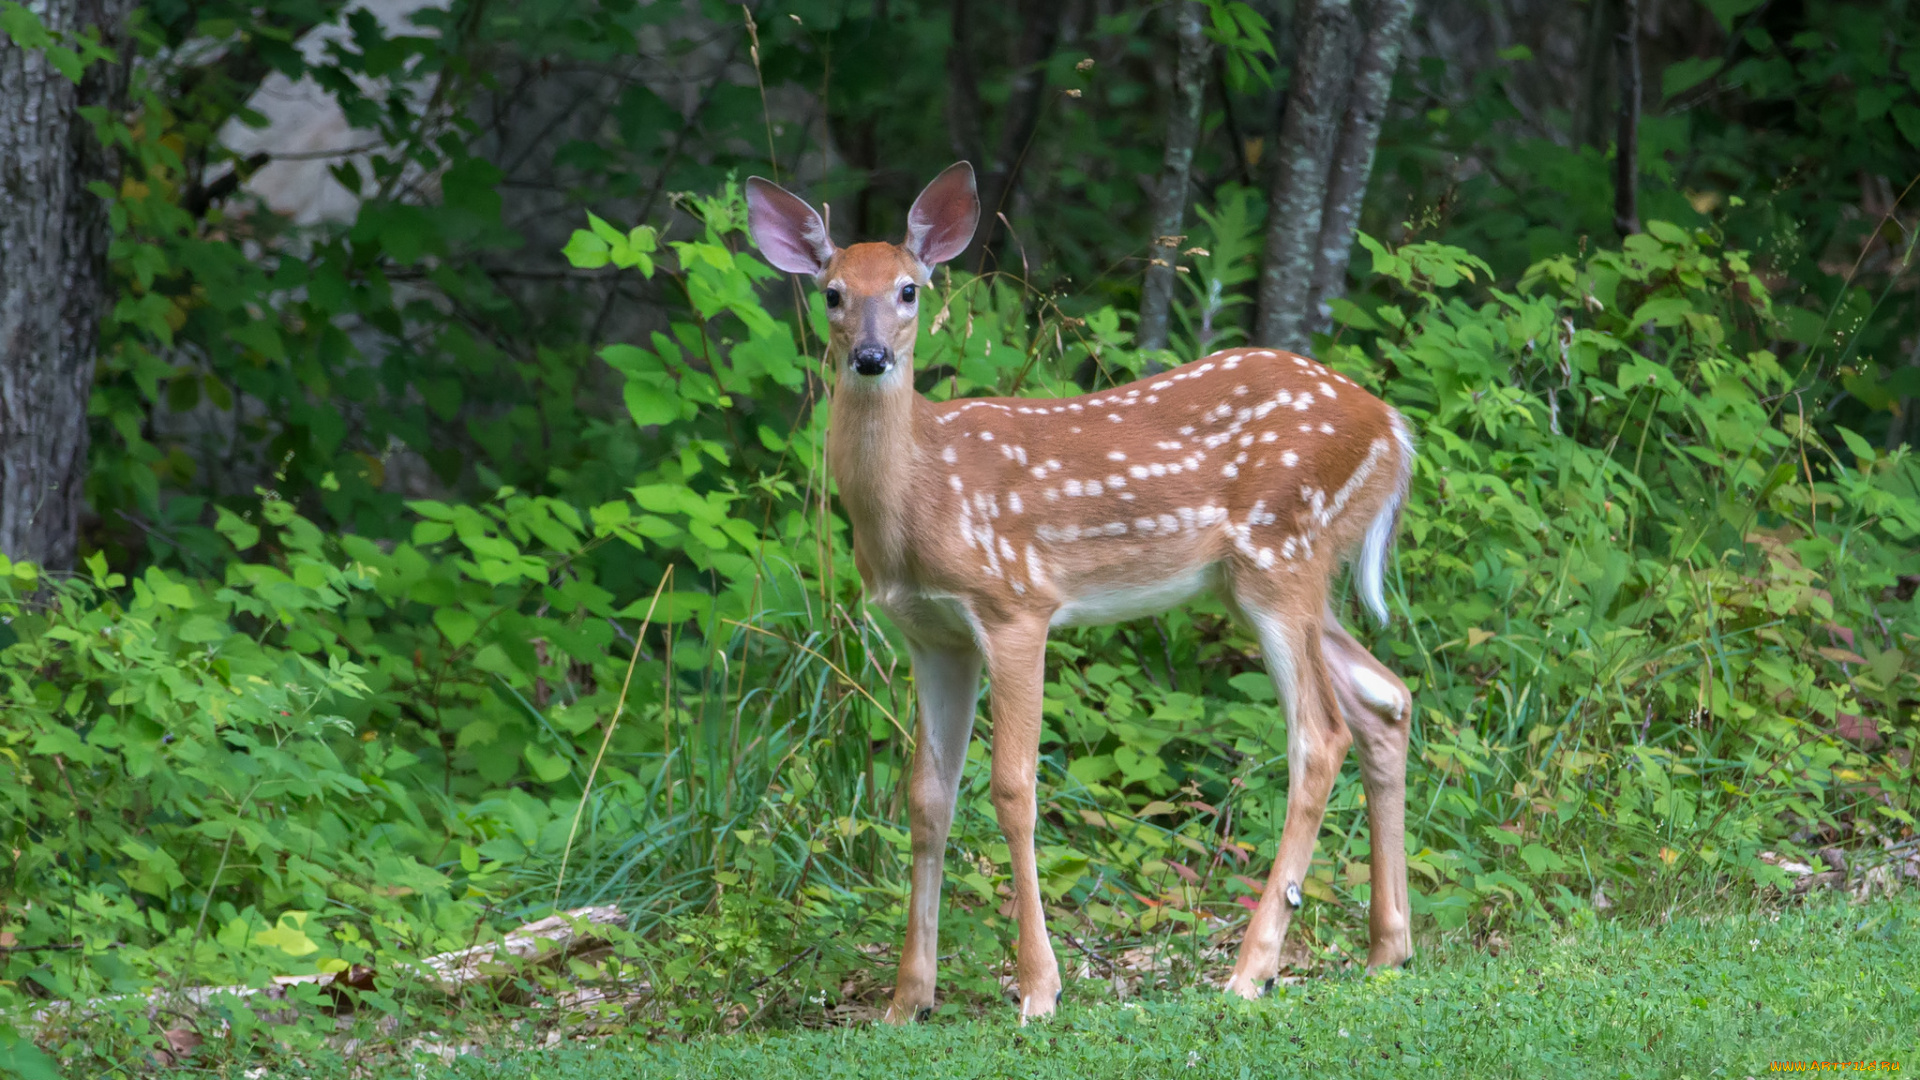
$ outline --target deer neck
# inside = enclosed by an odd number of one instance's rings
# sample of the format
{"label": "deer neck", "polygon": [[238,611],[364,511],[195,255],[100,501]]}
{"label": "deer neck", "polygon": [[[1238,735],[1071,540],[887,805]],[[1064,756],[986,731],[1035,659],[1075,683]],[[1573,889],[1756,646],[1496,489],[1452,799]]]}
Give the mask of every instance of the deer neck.
{"label": "deer neck", "polygon": [[828,461],[852,529],[856,561],[863,579],[870,585],[905,577],[909,558],[908,514],[920,462],[917,427],[924,400],[912,387],[910,358],[905,358],[896,370],[877,385],[856,383],[852,377],[842,376],[832,398],[827,445]]}

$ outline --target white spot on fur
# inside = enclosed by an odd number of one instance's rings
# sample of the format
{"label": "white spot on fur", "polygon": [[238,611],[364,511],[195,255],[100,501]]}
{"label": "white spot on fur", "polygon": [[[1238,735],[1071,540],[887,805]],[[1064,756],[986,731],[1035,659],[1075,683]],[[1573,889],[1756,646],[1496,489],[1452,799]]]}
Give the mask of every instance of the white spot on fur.
{"label": "white spot on fur", "polygon": [[1282,452],[1281,459],[1282,464],[1289,468],[1297,467],[1299,459],[1297,454],[1291,450]]}
{"label": "white spot on fur", "polygon": [[1118,462],[1127,460],[1127,456],[1124,452],[1115,450],[1116,451],[1109,451],[1106,456],[1108,460]]}
{"label": "white spot on fur", "polygon": [[949,464],[953,464],[957,463],[957,453],[954,447],[948,446],[942,449],[941,453],[941,457],[944,462]]}

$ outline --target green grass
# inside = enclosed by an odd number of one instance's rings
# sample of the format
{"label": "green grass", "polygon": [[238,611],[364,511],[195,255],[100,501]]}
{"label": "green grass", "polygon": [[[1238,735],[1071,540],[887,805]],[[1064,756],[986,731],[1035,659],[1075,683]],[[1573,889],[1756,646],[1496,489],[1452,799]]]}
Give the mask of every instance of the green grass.
{"label": "green grass", "polygon": [[1413,969],[1381,977],[1332,977],[1289,987],[1251,1004],[1200,991],[1116,1005],[1091,984],[1072,987],[1057,1019],[1021,1029],[1010,1007],[986,1021],[935,1021],[902,1030],[879,1027],[711,1037],[684,1043],[619,1043],[472,1056],[415,1074],[426,1080],[628,1080],[638,1077],[848,1078],[955,1077],[1265,1077],[1336,1073],[1375,1076],[1671,1077],[1760,1076],[1773,1061],[1891,1061],[1920,1072],[1920,898],[1909,891],[1896,900],[1863,905],[1826,901],[1782,913],[1762,912],[1648,926],[1604,924],[1575,933],[1523,938],[1496,957],[1463,946],[1426,953]]}

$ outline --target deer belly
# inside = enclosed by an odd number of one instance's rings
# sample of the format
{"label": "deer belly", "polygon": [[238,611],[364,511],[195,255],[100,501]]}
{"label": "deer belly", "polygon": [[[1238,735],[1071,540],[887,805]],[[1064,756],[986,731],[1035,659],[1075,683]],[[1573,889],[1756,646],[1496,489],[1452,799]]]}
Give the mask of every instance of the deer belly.
{"label": "deer belly", "polygon": [[1084,582],[1077,585],[1049,620],[1051,626],[1103,625],[1159,613],[1181,604],[1202,592],[1217,587],[1219,580],[1217,564],[1200,564],[1151,582]]}

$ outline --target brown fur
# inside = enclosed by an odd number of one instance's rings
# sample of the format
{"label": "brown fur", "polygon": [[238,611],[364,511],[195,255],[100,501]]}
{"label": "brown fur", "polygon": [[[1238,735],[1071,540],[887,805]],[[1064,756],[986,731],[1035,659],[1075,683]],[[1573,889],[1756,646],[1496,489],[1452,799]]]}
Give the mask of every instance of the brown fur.
{"label": "brown fur", "polygon": [[[763,248],[840,296],[827,349],[837,366],[827,453],[852,530],[856,560],[868,594],[908,637],[922,713],[909,794],[914,860],[909,922],[890,1019],[906,1021],[933,1004],[942,859],[984,667],[990,678],[993,725],[992,799],[1008,842],[1019,929],[1018,974],[1023,1018],[1052,1013],[1061,982],[1046,930],[1032,839],[1046,639],[1051,624],[1111,621],[1175,604],[1202,588],[1218,590],[1257,634],[1288,716],[1290,791],[1280,850],[1227,989],[1251,997],[1278,972],[1280,943],[1309,863],[1333,779],[1350,744],[1358,750],[1374,839],[1371,967],[1398,964],[1410,957],[1403,822],[1409,698],[1405,685],[1361,647],[1332,616],[1327,591],[1341,564],[1372,535],[1380,557],[1411,466],[1405,421],[1375,397],[1314,361],[1270,349],[1232,349],[1116,389],[1065,399],[970,399],[935,404],[913,391],[910,372],[920,305],[901,300],[902,282],[925,288],[929,266],[971,234],[971,174],[948,170],[915,205],[907,245],[865,243],[835,251],[784,191],[756,191],[755,229]],[[857,374],[848,357],[874,345],[890,349],[894,365],[881,375]]]}

